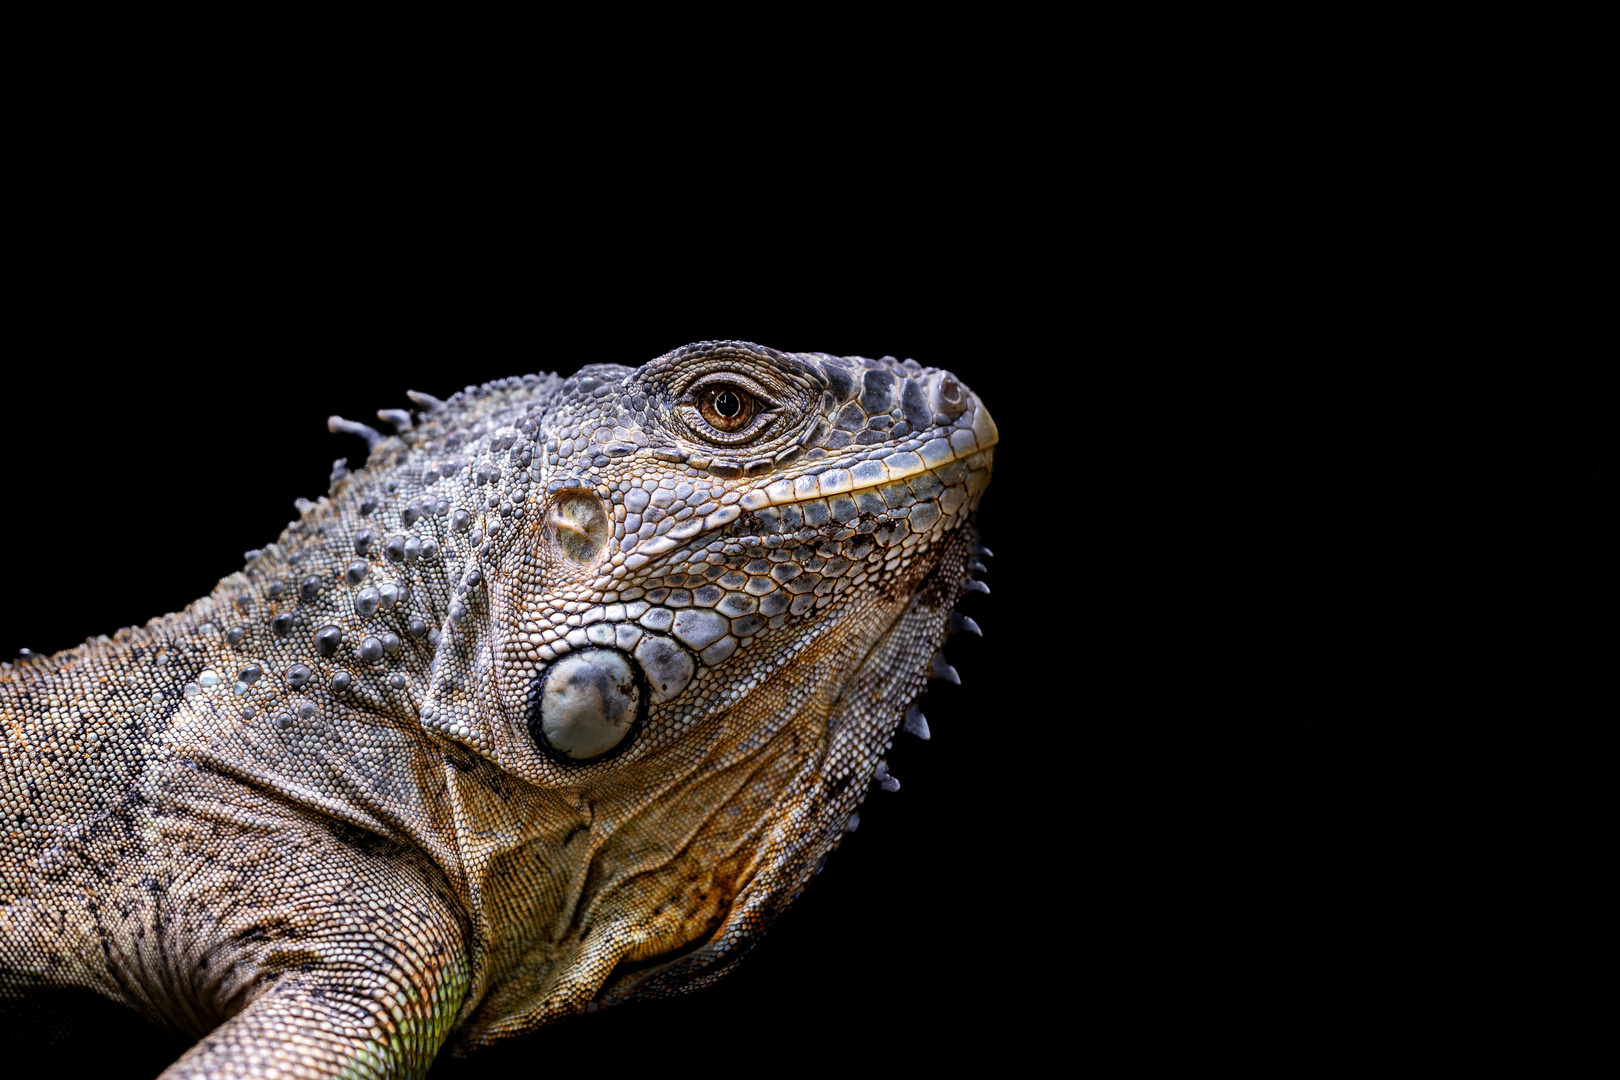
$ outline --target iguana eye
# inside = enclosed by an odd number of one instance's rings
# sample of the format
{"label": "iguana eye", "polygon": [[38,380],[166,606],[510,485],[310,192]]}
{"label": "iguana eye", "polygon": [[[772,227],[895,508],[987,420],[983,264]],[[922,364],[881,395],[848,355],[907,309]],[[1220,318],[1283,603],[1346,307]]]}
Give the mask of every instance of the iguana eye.
{"label": "iguana eye", "polygon": [[692,433],[707,442],[724,446],[737,446],[752,442],[770,433],[783,413],[765,390],[744,375],[728,372],[714,374],[686,387],[677,404],[677,412]]}
{"label": "iguana eye", "polygon": [[738,386],[725,383],[714,383],[703,387],[698,399],[699,412],[705,421],[718,430],[730,434],[741,430],[747,426],[757,410],[758,404],[752,394]]}

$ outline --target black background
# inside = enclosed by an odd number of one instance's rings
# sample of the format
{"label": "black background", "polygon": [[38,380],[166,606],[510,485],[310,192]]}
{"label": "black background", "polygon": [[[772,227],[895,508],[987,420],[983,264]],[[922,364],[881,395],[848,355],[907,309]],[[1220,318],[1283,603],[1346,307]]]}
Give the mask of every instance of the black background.
{"label": "black background", "polygon": [[[1458,718],[1474,695],[1429,686],[1480,605],[1561,614],[1613,594],[1613,458],[1609,426],[1571,404],[1591,395],[1583,370],[1546,389],[1537,421],[1449,426],[1450,409],[1468,411],[1475,379],[1384,334],[1401,316],[1246,247],[1214,259],[1198,239],[1118,225],[1104,206],[1080,215],[1061,193],[959,179],[919,202],[876,177],[827,177],[864,206],[859,218],[778,203],[757,227],[679,218],[674,205],[601,224],[561,199],[506,220],[469,202],[464,222],[440,207],[431,230],[412,221],[412,200],[368,201],[357,187],[291,203],[230,204],[188,190],[107,206],[67,196],[29,257],[7,352],[5,649],[54,650],[185,605],[285,527],[297,498],[323,494],[333,458],[363,459],[360,440],[326,433],[329,413],[369,422],[412,388],[439,395],[491,378],[607,360],[635,365],[687,341],[733,336],[785,349],[901,356],[953,370],[988,403],[1003,437],[980,517],[993,593],[964,601],[987,637],[954,639],[948,651],[965,685],[937,686],[924,701],[934,740],[900,739],[890,763],[904,790],[869,797],[860,826],[797,905],[724,984],[678,1001],[611,1009],[437,1068],[446,1077],[574,1067],[648,1068],[689,1056],[884,1069],[989,1051],[1013,1066],[1100,1040],[1161,1050],[1350,1025],[1370,1007],[1358,991],[1408,866],[1383,848],[1416,731]],[[105,1017],[94,1038],[50,1052],[58,1075],[154,1076],[186,1043]],[[1536,654],[1578,682],[1597,660],[1567,628]],[[1484,590],[1456,568],[1488,563],[1501,575]]]}

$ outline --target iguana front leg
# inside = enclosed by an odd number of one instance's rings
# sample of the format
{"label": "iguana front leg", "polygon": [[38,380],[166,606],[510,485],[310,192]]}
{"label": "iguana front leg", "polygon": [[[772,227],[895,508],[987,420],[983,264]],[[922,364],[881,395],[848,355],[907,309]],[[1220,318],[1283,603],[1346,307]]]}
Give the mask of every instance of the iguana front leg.
{"label": "iguana front leg", "polygon": [[466,913],[441,867],[408,840],[322,819],[261,788],[182,760],[119,803],[99,822],[59,831],[55,843],[16,867],[24,892],[5,908],[13,993],[79,985],[104,994],[199,1040],[164,1076],[399,1077],[424,1075],[456,1019],[470,986]]}
{"label": "iguana front leg", "polygon": [[360,948],[352,965],[323,967],[287,975],[195,1045],[162,1075],[171,1079],[222,1075],[276,1078],[311,1077],[413,1077],[425,1074],[444,1039],[460,995],[441,967],[389,966],[380,949],[367,956]]}
{"label": "iguana front leg", "polygon": [[[453,1025],[470,983],[464,916],[438,869],[410,846],[353,830],[335,843],[319,832],[240,833],[235,855],[257,846],[261,857],[248,859],[250,873],[239,874],[220,850],[200,869],[211,880],[201,902],[220,917],[203,946],[189,948],[196,974],[189,980],[188,993],[227,1017],[163,1074],[171,1078],[223,1075],[267,1077],[408,1077],[424,1075]],[[169,892],[183,908],[184,882],[175,880]],[[172,999],[156,1002],[159,1011],[183,1004]]]}

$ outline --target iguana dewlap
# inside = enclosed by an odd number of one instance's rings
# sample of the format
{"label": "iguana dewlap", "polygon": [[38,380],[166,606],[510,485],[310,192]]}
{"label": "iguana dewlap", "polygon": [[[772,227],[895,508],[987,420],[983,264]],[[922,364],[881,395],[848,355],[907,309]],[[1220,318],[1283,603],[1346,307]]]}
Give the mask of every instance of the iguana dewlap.
{"label": "iguana dewlap", "polygon": [[[368,438],[365,469],[335,468],[330,494],[187,610],[57,654],[0,665],[0,1008],[45,988],[86,987],[200,1039],[165,1075],[421,1075],[443,1045],[462,1050],[608,1004],[693,990],[723,976],[797,894],[847,829],[871,786],[897,787],[883,760],[899,727],[929,735],[914,702],[929,677],[956,677],[940,655],[958,597],[975,583],[972,516],[989,479],[997,429],[979,399],[949,373],[895,360],[782,353],[745,342],[685,346],[638,368],[592,363],[571,377],[523,376],[383,413],[395,436],[333,417],[332,427]],[[188,528],[206,528],[207,505],[196,505]]]}

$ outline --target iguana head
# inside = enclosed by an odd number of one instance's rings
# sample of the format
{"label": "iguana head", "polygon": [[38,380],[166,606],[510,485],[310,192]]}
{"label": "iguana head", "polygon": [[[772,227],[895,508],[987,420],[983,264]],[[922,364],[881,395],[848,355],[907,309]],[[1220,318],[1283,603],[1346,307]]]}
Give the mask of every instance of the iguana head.
{"label": "iguana head", "polygon": [[[428,406],[410,441],[421,450],[400,498],[445,515],[459,555],[420,720],[431,737],[460,744],[498,766],[501,782],[463,780],[455,814],[486,924],[486,990],[466,1037],[482,1042],[599,1005],[687,990],[718,978],[793,899],[848,829],[905,718],[922,689],[935,667],[955,602],[969,583],[973,513],[989,479],[997,430],[981,401],[948,372],[899,361],[784,353],[739,341],[682,347],[639,368],[591,363],[571,377],[511,380]],[[408,560],[408,536],[386,539]]]}

